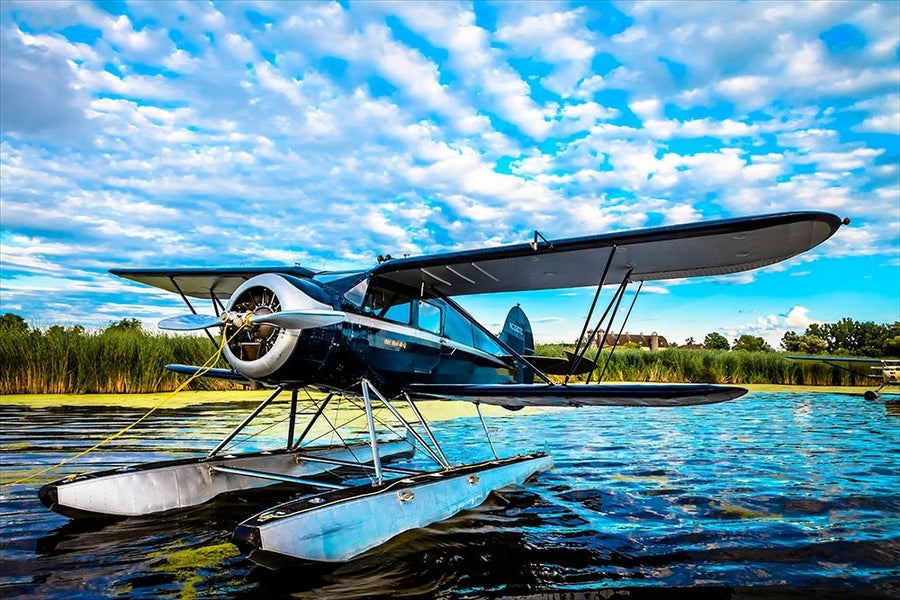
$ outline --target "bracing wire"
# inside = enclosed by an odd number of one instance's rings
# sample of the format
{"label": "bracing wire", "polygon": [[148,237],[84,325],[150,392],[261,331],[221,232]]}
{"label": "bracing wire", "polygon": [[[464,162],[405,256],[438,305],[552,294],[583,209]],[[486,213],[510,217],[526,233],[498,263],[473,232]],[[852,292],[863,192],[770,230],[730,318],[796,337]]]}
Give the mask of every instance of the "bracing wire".
{"label": "bracing wire", "polygon": [[55,464],[3,485],[10,486],[23,483],[43,474],[54,470],[95,450],[111,441],[120,437],[136,426],[175,397],[179,393],[185,389],[192,381],[206,373],[218,362],[225,347],[240,331],[244,327],[241,324],[230,338],[226,338],[226,328],[222,330],[221,340],[215,353],[193,374],[143,415],[133,422],[115,433],[110,435],[92,446]]}

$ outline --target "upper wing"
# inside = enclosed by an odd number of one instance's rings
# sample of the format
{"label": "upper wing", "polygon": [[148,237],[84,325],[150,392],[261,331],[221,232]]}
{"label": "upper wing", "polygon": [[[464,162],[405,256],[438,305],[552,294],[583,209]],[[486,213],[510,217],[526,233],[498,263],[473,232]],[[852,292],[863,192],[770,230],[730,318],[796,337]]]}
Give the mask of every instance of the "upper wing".
{"label": "upper wing", "polygon": [[219,268],[207,268],[195,269],[191,268],[173,269],[114,269],[109,272],[115,275],[169,291],[197,298],[209,298],[211,293],[222,299],[227,299],[243,283],[256,275],[275,272],[302,277],[311,277],[316,273],[303,267],[290,267]]}
{"label": "upper wing", "polygon": [[418,289],[434,290],[448,296],[482,293],[597,286],[611,252],[615,252],[605,283],[620,283],[632,267],[630,280],[637,281],[729,274],[773,264],[809,250],[829,238],[841,226],[841,219],[833,214],[818,212],[796,212],[648,229],[552,241],[389,260],[373,269],[373,275]]}
{"label": "upper wing", "polygon": [[458,400],[503,406],[512,410],[527,406],[630,406],[663,407],[696,405],[717,403],[737,398],[747,393],[745,388],[705,384],[619,384],[569,385],[503,384],[415,384],[405,387],[406,392],[415,399]]}
{"label": "upper wing", "polygon": [[[840,227],[841,219],[833,214],[818,212],[796,212],[656,228],[552,241],[389,260],[372,269],[373,276],[450,296],[469,294],[597,286],[610,255],[614,253],[606,283],[620,283],[631,269],[630,280],[637,281],[728,274],[765,266],[807,251],[829,238]],[[225,300],[246,280],[256,275],[273,272],[311,278],[316,272],[297,266],[287,267],[152,269],[112,269],[115,275],[191,297],[207,298],[212,294]]]}

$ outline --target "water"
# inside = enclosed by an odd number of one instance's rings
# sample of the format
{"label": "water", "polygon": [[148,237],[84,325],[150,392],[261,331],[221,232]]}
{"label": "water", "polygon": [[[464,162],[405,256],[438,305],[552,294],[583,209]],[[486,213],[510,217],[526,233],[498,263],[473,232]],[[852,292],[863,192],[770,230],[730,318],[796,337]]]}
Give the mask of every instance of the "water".
{"label": "water", "polygon": [[[228,541],[236,523],[295,492],[284,487],[227,496],[211,505],[154,518],[75,522],[46,510],[35,497],[38,485],[70,473],[191,455],[209,448],[249,411],[246,404],[203,406],[158,413],[139,433],[28,483],[1,489],[0,594],[6,598],[341,598],[397,597],[668,598],[691,586],[690,596],[708,598],[900,598],[900,405],[845,395],[756,393],[726,404],[682,409],[605,408],[555,410],[486,418],[500,454],[546,449],[556,465],[521,488],[496,494],[480,507],[424,529],[408,532],[375,551],[342,565],[299,564],[287,571],[271,572],[244,559]],[[0,405],[0,463],[4,481],[56,462],[88,446],[88,440],[132,422],[142,411],[103,407],[39,409]],[[453,461],[489,458],[477,417],[462,417],[433,423],[436,434]],[[261,435],[277,438],[275,426]]]}

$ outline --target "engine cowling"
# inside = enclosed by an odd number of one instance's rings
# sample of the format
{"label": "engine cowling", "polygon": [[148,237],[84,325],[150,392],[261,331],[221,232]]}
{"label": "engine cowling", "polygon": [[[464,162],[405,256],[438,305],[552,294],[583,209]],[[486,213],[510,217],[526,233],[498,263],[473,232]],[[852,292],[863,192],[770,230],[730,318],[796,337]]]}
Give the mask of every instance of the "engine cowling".
{"label": "engine cowling", "polygon": [[[280,379],[302,381],[325,359],[320,348],[327,347],[329,333],[318,330],[304,330],[279,327],[269,324],[247,324],[237,319],[227,324],[225,334],[228,341],[223,353],[227,361],[235,370],[252,379],[262,380],[278,375]],[[235,315],[253,314],[262,315],[292,310],[317,309],[332,309],[325,294],[314,282],[276,273],[268,273],[252,277],[234,291],[227,307],[228,313]],[[310,345],[309,352],[303,353],[303,345]],[[336,335],[332,326],[330,336]]]}

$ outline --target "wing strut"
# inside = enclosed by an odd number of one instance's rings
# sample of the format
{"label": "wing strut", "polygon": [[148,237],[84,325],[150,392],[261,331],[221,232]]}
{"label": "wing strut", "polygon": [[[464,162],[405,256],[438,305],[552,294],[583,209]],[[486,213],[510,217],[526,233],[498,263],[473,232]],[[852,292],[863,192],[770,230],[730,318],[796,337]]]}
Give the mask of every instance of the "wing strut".
{"label": "wing strut", "polygon": [[576,358],[572,362],[564,381],[564,385],[566,384],[573,373],[576,365],[579,363],[579,359],[583,357],[589,344],[587,344],[583,352],[581,346],[591,318],[607,276],[618,246],[613,245],[600,280],[597,286],[595,294],[588,314],[585,320],[582,331],[577,341],[574,354]]}
{"label": "wing strut", "polygon": [[[609,323],[604,329],[603,336],[598,345],[598,350],[593,362],[595,369],[599,359],[599,355],[608,336],[608,331],[611,327],[624,296],[624,292],[630,282],[630,275],[633,269],[629,269],[622,280],[599,320],[582,348],[580,346],[594,309],[604,280],[599,284],[590,310],[584,324],[582,336],[577,343],[575,357],[571,363],[570,370],[564,381],[565,386],[574,372],[575,367],[585,356],[607,317],[609,315]],[[623,330],[634,304],[634,300],[622,325]],[[592,371],[588,376],[587,382],[590,383]],[[618,344],[618,336],[614,345]],[[612,314],[608,314],[612,308]],[[580,347],[580,355],[578,351]]]}
{"label": "wing strut", "polygon": [[[171,275],[169,278],[172,284],[188,307],[190,311],[194,314],[198,314],[196,310],[191,303],[188,298],[184,293],[181,287],[177,283],[174,275]],[[212,334],[209,330],[204,330],[205,333],[210,340],[218,347],[218,343]]]}
{"label": "wing strut", "polygon": [[[639,294],[640,294],[644,282],[641,281],[635,293],[634,297],[622,323],[616,338],[616,341],[611,350],[604,365],[603,369],[598,377],[598,382],[602,381],[613,354],[617,347],[623,332]],[[595,369],[599,359],[600,353],[599,350],[595,357],[594,366]],[[587,383],[590,383],[591,377],[593,370],[588,374]]]}
{"label": "wing strut", "polygon": [[[606,342],[608,335],[620,306],[621,302],[624,297],[624,292],[627,286],[630,282],[627,275],[617,289],[603,314],[585,345],[584,352],[586,353],[598,331],[603,330],[603,335],[598,344],[598,349],[594,361],[595,369],[598,362],[601,351]],[[602,325],[613,304],[615,304],[606,326]],[[587,382],[589,383],[593,372],[589,372]],[[614,348],[618,343],[618,336],[615,341]]]}

